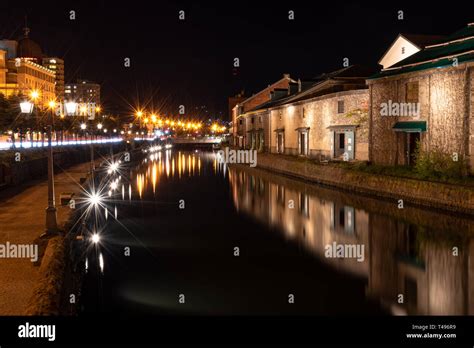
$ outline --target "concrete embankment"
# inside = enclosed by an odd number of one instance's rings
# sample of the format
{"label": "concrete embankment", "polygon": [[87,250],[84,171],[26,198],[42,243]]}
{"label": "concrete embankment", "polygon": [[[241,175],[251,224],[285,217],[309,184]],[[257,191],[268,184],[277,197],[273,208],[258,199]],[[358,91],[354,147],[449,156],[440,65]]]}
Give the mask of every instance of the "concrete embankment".
{"label": "concrete embankment", "polygon": [[305,161],[287,156],[267,154],[258,154],[257,166],[258,168],[328,186],[392,200],[397,204],[400,199],[407,203],[433,208],[442,209],[465,214],[474,215],[474,188],[465,186],[441,183],[384,175],[373,174],[351,170],[335,166],[321,164],[310,161]]}

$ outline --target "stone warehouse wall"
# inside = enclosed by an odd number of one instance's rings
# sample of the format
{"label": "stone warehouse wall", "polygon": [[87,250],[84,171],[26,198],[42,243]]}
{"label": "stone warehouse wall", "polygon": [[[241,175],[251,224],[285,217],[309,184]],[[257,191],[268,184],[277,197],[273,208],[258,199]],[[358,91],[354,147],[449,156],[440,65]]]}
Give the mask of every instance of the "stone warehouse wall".
{"label": "stone warehouse wall", "polygon": [[469,112],[468,126],[466,130],[469,134],[468,135],[468,145],[467,143],[469,154],[469,162],[471,171],[474,171],[474,73],[472,68],[469,72],[469,84],[468,88]]}
{"label": "stone warehouse wall", "polygon": [[[355,158],[359,160],[368,160],[368,103],[369,95],[366,89],[334,93],[286,105],[271,111],[270,128],[271,147],[272,152],[276,152],[277,133],[273,130],[281,128],[285,129],[285,154],[298,154],[298,133],[296,129],[302,127],[309,127],[309,145],[310,157],[331,157],[332,153],[331,147],[333,132],[327,127],[339,125],[357,125],[355,136]],[[338,104],[340,100],[344,100],[344,113],[338,114]]]}
{"label": "stone warehouse wall", "polygon": [[[426,121],[428,131],[421,134],[421,147],[427,151],[438,149],[448,154],[456,153],[469,159],[469,122],[472,126],[472,109],[469,105],[473,94],[472,85],[472,67],[463,66],[418,72],[369,81],[371,101],[370,118],[370,146],[371,160],[375,163],[393,165],[406,165],[406,133],[393,131],[392,127],[396,122],[405,121]],[[381,103],[395,102],[406,103],[406,84],[413,81],[418,81],[419,87],[420,118],[405,116],[381,116]]]}
{"label": "stone warehouse wall", "polygon": [[401,199],[415,204],[470,214],[474,214],[474,189],[468,187],[446,184],[382,175],[377,175],[345,169],[332,165],[322,165],[306,160],[285,156],[269,154],[258,154],[257,167],[322,184],[394,200],[394,206]]}
{"label": "stone warehouse wall", "polygon": [[246,115],[247,116],[242,118],[243,122],[242,126],[238,126],[241,127],[240,135],[241,133],[244,137],[245,148],[250,148],[251,144],[251,131],[253,130],[264,129],[264,141],[265,147],[268,147],[269,142],[268,125],[268,117],[269,111],[265,110]]}

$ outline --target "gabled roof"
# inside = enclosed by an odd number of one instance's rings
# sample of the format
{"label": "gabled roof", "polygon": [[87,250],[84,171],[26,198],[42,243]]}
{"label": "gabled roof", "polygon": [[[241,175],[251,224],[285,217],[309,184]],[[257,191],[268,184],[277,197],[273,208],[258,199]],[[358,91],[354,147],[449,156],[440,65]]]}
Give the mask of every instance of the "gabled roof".
{"label": "gabled roof", "polygon": [[472,60],[472,53],[474,53],[474,23],[470,23],[466,28],[460,30],[449,36],[442,41],[435,44],[428,45],[422,50],[368,78],[373,79],[382,77],[391,76],[409,72],[424,70],[432,68],[439,68],[453,65],[453,58],[457,58],[458,63],[465,62]]}
{"label": "gabled roof", "polygon": [[334,92],[334,90],[327,90],[332,86],[334,86],[334,82],[339,82],[360,83],[365,84],[365,79],[370,75],[374,73],[375,69],[370,67],[355,65],[350,66],[328,73],[324,73],[317,76],[311,80],[313,83],[305,86],[307,87],[301,91],[288,96],[272,100],[257,106],[247,112],[254,112],[287,104],[287,103],[299,101]]}
{"label": "gabled roof", "polygon": [[[292,94],[290,95],[282,96],[278,97],[274,97],[274,99],[272,99],[259,105],[252,109],[247,111],[246,113],[250,113],[260,111],[276,106],[281,103],[284,102],[294,96],[296,94]],[[299,92],[295,93],[298,94]]]}
{"label": "gabled roof", "polygon": [[441,35],[433,35],[415,34],[401,33],[398,37],[402,36],[403,37],[421,49],[425,48],[426,46],[440,42],[446,39],[446,37]]}
{"label": "gabled roof", "polygon": [[364,78],[369,75],[373,73],[374,69],[371,67],[360,65],[350,65],[350,66],[339,69],[329,73],[323,73],[319,75],[314,78],[315,81],[320,81],[338,78]]}
{"label": "gabled roof", "polygon": [[266,91],[279,83],[284,80],[288,80],[290,82],[297,82],[291,78],[289,74],[283,74],[283,77],[277,81],[270,85],[269,85],[258,92],[249,97],[243,101],[238,104],[244,104],[248,102],[253,99],[260,94],[265,92]]}
{"label": "gabled roof", "polygon": [[384,65],[382,63],[392,50],[400,38],[401,38],[409,42],[413,45],[419,50],[421,50],[427,46],[442,41],[446,37],[439,35],[430,35],[418,34],[400,33],[385,52],[381,58],[379,59],[378,63]]}
{"label": "gabled roof", "polygon": [[446,41],[451,41],[465,38],[474,36],[474,23],[469,23],[468,25],[461,29],[450,35],[446,38]]}

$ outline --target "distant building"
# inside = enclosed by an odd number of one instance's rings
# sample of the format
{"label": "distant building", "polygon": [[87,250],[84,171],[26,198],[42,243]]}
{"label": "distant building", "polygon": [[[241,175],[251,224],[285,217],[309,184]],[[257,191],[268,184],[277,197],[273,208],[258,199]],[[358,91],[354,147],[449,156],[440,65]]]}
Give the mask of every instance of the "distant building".
{"label": "distant building", "polygon": [[228,98],[228,110],[229,120],[232,120],[232,109],[239,103],[243,102],[246,98],[244,95],[244,91],[241,91],[241,92],[237,94],[234,96]]}
{"label": "distant building", "polygon": [[24,36],[18,40],[18,44],[16,48],[16,53],[15,58],[23,58],[30,61],[35,63],[41,65],[42,63],[43,54],[40,45],[30,38],[29,35],[30,30],[27,26],[24,29]]}
{"label": "distant building", "polygon": [[96,105],[100,105],[100,85],[91,81],[85,80],[77,80],[77,83],[70,83],[65,85],[65,100],[73,100],[79,103],[95,103]]}
{"label": "distant building", "polygon": [[60,101],[64,100],[65,87],[64,72],[64,60],[56,57],[47,57],[42,59],[42,65],[50,70],[54,71],[55,75],[55,90],[56,98]]}
{"label": "distant building", "polygon": [[17,40],[0,40],[0,93],[8,96],[16,94],[29,95],[33,92],[37,92],[38,96],[38,102],[45,103],[56,98],[55,82],[56,78],[55,71],[43,66],[43,54],[40,46],[29,37],[30,28],[24,27],[24,36]]}
{"label": "distant building", "polygon": [[55,99],[55,76],[54,72],[26,58],[7,59],[7,51],[0,50],[0,93],[8,96],[18,94],[28,96],[34,91],[38,93],[38,101],[44,103],[49,101]]}

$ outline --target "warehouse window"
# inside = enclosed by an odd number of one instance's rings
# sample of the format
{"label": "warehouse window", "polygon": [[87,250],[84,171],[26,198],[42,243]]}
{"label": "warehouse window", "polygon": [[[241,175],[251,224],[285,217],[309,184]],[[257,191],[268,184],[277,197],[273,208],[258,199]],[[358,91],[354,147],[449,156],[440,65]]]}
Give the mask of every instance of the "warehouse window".
{"label": "warehouse window", "polygon": [[418,81],[414,81],[412,82],[408,82],[406,85],[406,102],[411,103],[418,103],[419,99],[419,86]]}
{"label": "warehouse window", "polygon": [[339,114],[344,113],[344,100],[339,100],[337,106],[338,115]]}

